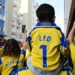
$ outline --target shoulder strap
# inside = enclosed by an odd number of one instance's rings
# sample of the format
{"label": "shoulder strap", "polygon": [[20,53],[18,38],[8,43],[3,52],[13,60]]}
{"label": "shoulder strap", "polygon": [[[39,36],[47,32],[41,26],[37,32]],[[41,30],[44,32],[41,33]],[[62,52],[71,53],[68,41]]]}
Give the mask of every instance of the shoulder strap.
{"label": "shoulder strap", "polygon": [[30,33],[26,40],[29,46],[31,52],[32,49],[31,42],[31,40],[32,40],[30,36]]}
{"label": "shoulder strap", "polygon": [[60,49],[59,48],[60,53],[60,57],[62,61],[62,70],[68,71],[72,71],[73,67],[73,65],[72,60],[70,56],[69,57],[65,57],[62,53]]}
{"label": "shoulder strap", "polygon": [[0,57],[0,66],[2,63],[2,59]]}

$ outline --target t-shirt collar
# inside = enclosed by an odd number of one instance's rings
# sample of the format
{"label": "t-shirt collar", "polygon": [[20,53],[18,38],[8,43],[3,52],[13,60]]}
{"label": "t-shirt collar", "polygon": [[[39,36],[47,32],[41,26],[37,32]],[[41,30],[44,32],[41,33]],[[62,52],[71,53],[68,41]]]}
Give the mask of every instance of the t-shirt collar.
{"label": "t-shirt collar", "polygon": [[49,27],[54,26],[58,26],[53,22],[39,22],[35,25],[39,27],[42,26],[51,26]]}

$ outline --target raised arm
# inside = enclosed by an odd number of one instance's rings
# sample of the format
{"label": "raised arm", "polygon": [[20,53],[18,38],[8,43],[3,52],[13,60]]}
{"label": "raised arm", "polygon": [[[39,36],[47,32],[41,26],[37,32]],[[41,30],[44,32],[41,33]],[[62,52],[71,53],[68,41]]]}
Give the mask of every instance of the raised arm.
{"label": "raised arm", "polygon": [[73,39],[75,34],[75,21],[73,25],[73,26],[68,36],[68,38],[67,38],[71,45],[73,43]]}

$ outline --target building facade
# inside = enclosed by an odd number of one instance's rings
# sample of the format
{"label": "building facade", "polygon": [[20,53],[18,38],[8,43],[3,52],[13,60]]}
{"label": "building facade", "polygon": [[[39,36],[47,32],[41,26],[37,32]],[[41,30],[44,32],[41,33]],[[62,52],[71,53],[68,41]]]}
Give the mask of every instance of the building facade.
{"label": "building facade", "polygon": [[4,29],[3,31],[4,27],[5,15],[5,0],[0,0],[0,36],[4,36]]}
{"label": "building facade", "polygon": [[7,36],[7,38],[11,38],[12,37],[16,38],[18,33],[18,28],[19,30],[18,25],[19,25],[18,20],[19,11],[20,5],[20,1],[22,0],[6,0],[5,8],[6,6],[5,13],[5,20],[6,20],[4,29],[5,33]]}
{"label": "building facade", "polygon": [[71,10],[72,0],[64,0],[64,20],[65,24],[64,22],[65,26],[65,33],[67,36],[67,31],[69,24],[68,25],[69,21],[69,18]]}
{"label": "building facade", "polygon": [[75,20],[75,0],[65,0],[65,11],[64,9],[65,13],[65,16],[64,14],[65,18],[65,25],[66,31],[66,35],[67,37],[71,29],[74,24]]}

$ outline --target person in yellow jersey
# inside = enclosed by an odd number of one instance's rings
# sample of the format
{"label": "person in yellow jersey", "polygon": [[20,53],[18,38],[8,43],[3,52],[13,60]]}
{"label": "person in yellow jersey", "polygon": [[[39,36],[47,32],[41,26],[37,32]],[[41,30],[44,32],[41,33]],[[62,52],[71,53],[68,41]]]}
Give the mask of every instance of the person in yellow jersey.
{"label": "person in yellow jersey", "polygon": [[[23,67],[24,61],[25,51],[20,49],[20,47],[18,43],[15,39],[11,38],[13,39],[8,39],[5,44],[4,47],[3,54],[1,58],[0,59],[0,74],[3,75],[12,75],[12,71],[15,72],[13,71],[15,68],[16,72],[18,67],[19,68]],[[14,75],[14,74],[13,73],[13,75]]]}
{"label": "person in yellow jersey", "polygon": [[3,37],[0,37],[0,58],[3,52],[3,48],[6,41]]}
{"label": "person in yellow jersey", "polygon": [[69,40],[70,44],[70,48],[71,56],[73,64],[73,75],[75,75],[75,22],[74,22],[73,26],[69,34],[67,39]]}
{"label": "person in yellow jersey", "polygon": [[40,5],[36,11],[37,19],[38,17],[38,22],[34,28],[30,33],[27,39],[27,43],[29,44],[29,49],[30,47],[29,51],[31,52],[31,56],[27,59],[27,65],[29,69],[27,70],[22,70],[24,69],[19,70],[18,75],[32,75],[27,73],[30,73],[30,71],[35,75],[59,75],[60,71],[61,72],[62,67],[61,56],[60,57],[61,53],[60,55],[61,52],[63,56],[65,56],[69,55],[64,52],[67,52],[68,53],[69,49],[68,51],[68,43],[64,36],[64,35],[59,27],[56,25],[55,20],[55,11],[53,7],[54,6],[52,6],[48,4],[44,4]]}
{"label": "person in yellow jersey", "polygon": [[0,57],[1,57],[3,50],[3,46],[0,46]]}

